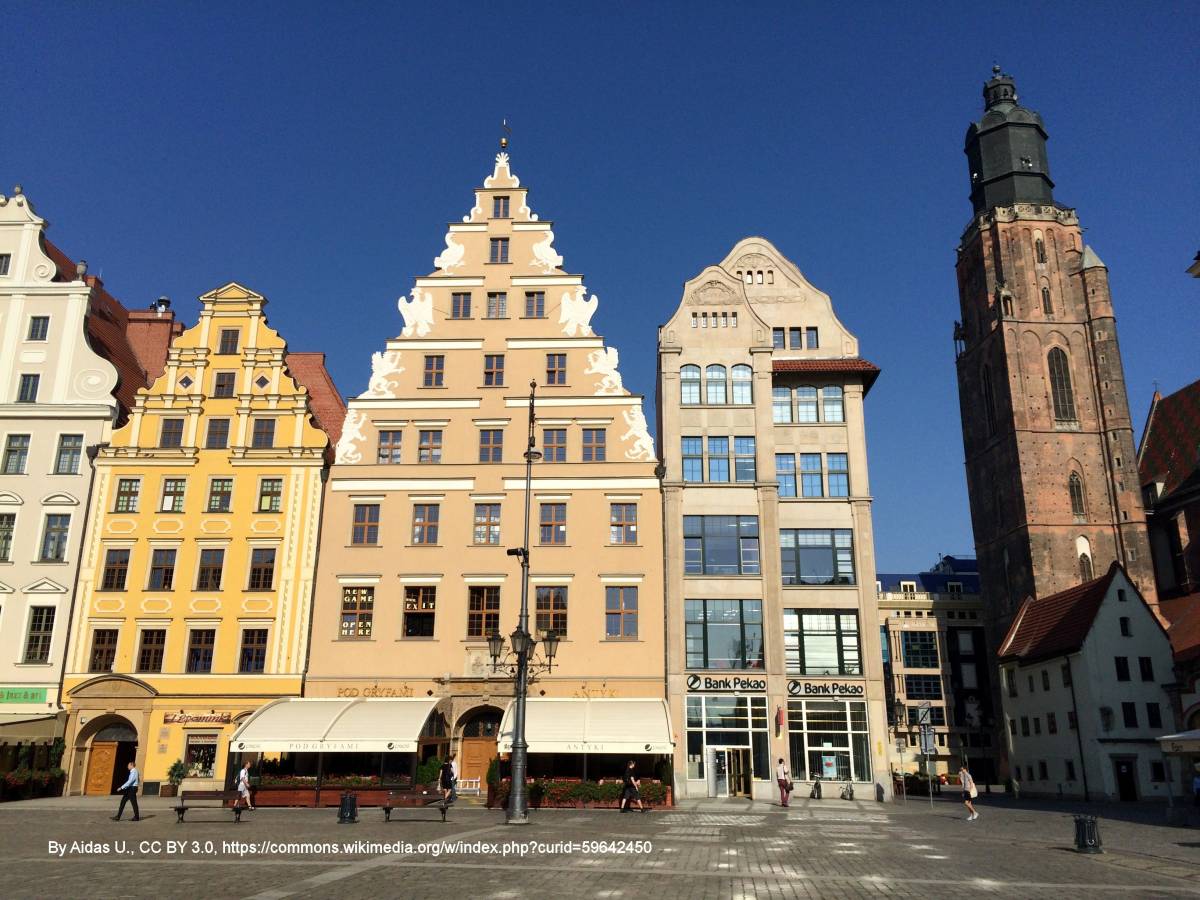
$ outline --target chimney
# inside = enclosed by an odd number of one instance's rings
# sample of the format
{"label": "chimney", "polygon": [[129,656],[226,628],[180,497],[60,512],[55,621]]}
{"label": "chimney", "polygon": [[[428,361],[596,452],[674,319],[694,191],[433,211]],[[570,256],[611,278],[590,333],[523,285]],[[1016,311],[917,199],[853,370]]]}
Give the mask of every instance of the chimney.
{"label": "chimney", "polygon": [[155,310],[159,317],[162,317],[170,308],[171,302],[169,298],[165,296],[161,296],[153,303],[151,308]]}

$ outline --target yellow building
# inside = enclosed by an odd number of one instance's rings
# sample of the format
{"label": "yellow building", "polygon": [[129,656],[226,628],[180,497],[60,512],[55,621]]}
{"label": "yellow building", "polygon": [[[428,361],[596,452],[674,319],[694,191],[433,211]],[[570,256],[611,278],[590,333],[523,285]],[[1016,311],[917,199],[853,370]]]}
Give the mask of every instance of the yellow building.
{"label": "yellow building", "polygon": [[202,297],[199,323],[173,340],[164,375],[138,393],[128,422],[99,453],[70,633],[63,688],[67,708],[68,792],[107,795],[123,776],[126,761],[135,760],[151,794],[176,759],[188,767],[187,788],[219,787],[227,776],[228,739],[239,722],[265,702],[301,694],[321,509],[323,473],[345,409],[324,367],[322,353],[289,353],[282,337],[267,325],[262,296],[233,282]]}

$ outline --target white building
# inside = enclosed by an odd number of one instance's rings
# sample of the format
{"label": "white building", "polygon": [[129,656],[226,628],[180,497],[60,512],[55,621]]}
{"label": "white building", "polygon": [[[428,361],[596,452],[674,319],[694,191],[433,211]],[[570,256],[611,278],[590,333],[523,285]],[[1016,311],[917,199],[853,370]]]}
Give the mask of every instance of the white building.
{"label": "white building", "polygon": [[998,652],[1011,768],[1023,792],[1040,795],[1119,800],[1166,798],[1168,790],[1167,767],[1155,739],[1174,728],[1169,699],[1163,685],[1173,680],[1172,653],[1166,631],[1119,564],[1114,563],[1104,576],[1045,598],[1025,600]]}

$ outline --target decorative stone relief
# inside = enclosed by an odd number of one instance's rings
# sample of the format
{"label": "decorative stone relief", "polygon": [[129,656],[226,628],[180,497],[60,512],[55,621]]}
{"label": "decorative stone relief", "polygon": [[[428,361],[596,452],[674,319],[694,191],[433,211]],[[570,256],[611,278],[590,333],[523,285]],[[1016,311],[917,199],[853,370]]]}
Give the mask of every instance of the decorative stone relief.
{"label": "decorative stone relief", "polygon": [[124,611],[125,606],[125,602],[124,598],[116,597],[95,597],[93,604],[93,609],[98,613],[119,613]]}
{"label": "decorative stone relief", "polygon": [[143,598],[140,607],[142,613],[159,614],[168,612],[171,607],[171,602],[170,598],[154,597]]}
{"label": "decorative stone relief", "polygon": [[490,670],[490,660],[485,649],[481,648],[467,648],[465,656],[464,677],[486,678]]}
{"label": "decorative stone relief", "polygon": [[404,296],[399,297],[397,302],[398,308],[404,319],[405,324],[401,335],[408,338],[414,334],[418,337],[424,337],[431,331],[433,323],[433,296],[428,292],[423,292],[420,288],[414,287],[411,300]]}
{"label": "decorative stone relief", "polygon": [[136,529],[136,522],[128,519],[111,519],[106,524],[108,532],[115,534],[128,534],[132,532]]}
{"label": "decorative stone relief", "polygon": [[401,351],[376,351],[372,356],[372,372],[367,391],[361,396],[368,397],[393,397],[396,385],[397,376],[405,370],[400,365]]}
{"label": "decorative stone relief", "polygon": [[509,154],[501,152],[496,155],[493,174],[484,179],[484,188],[503,187],[520,187],[520,180],[511,172]]}
{"label": "decorative stone relief", "polygon": [[434,259],[434,264],[437,269],[448,272],[462,265],[465,253],[465,247],[457,242],[452,232],[448,232],[445,236],[446,249]]}
{"label": "decorative stone relief", "polygon": [[592,336],[594,333],[590,326],[590,321],[598,306],[598,298],[593,294],[590,299],[585,299],[587,292],[585,287],[581,285],[577,288],[574,297],[568,291],[563,294],[561,304],[559,323],[563,325],[563,333],[568,336]]}
{"label": "decorative stone relief", "polygon": [[687,303],[691,305],[722,305],[737,302],[739,298],[730,287],[719,281],[711,280],[695,289],[688,295]]}
{"label": "decorative stone relief", "polygon": [[362,454],[359,447],[365,440],[364,428],[367,420],[364,412],[360,410],[351,408],[348,412],[344,421],[343,428],[335,453],[335,464],[357,464],[362,462]]}
{"label": "decorative stone relief", "polygon": [[272,611],[274,598],[270,597],[245,597],[242,603],[243,612],[253,614],[257,614],[268,613]]}
{"label": "decorative stone relief", "polygon": [[251,530],[256,533],[278,533],[281,529],[281,523],[276,519],[264,519],[260,518],[253,521],[251,525]]}
{"label": "decorative stone relief", "polygon": [[600,376],[600,381],[595,390],[593,395],[625,395],[621,374],[617,371],[618,361],[618,352],[615,348],[609,347],[595,350],[588,357],[588,367],[585,374]]}
{"label": "decorative stone relief", "polygon": [[656,461],[654,443],[649,433],[644,414],[639,404],[625,411],[623,417],[628,429],[621,440],[633,440],[633,446],[625,452],[626,458],[632,461]]}
{"label": "decorative stone relief", "polygon": [[735,263],[735,267],[746,268],[773,268],[775,264],[771,259],[759,253],[748,253],[739,258]]}
{"label": "decorative stone relief", "polygon": [[194,613],[215,613],[219,611],[222,605],[220,598],[193,598],[190,603],[190,610]]}
{"label": "decorative stone relief", "polygon": [[181,521],[177,519],[155,519],[152,524],[152,528],[155,533],[166,534],[177,533],[182,530],[183,525]]}
{"label": "decorative stone relief", "polygon": [[554,252],[552,247],[554,236],[553,231],[547,231],[541,241],[533,245],[532,250],[534,257],[530,265],[542,268],[544,274],[549,274],[555,269],[561,266],[563,262],[563,257]]}
{"label": "decorative stone relief", "polygon": [[200,527],[203,532],[210,534],[221,534],[230,531],[231,525],[228,520],[211,519],[202,521]]}

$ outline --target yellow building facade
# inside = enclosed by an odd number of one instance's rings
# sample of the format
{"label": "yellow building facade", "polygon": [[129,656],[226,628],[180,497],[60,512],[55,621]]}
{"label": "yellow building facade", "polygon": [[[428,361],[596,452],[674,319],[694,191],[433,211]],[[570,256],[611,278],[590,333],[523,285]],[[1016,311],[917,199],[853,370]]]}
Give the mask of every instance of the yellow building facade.
{"label": "yellow building facade", "polygon": [[345,412],[319,354],[292,353],[264,316],[265,298],[233,282],[202,297],[199,322],[172,341],[165,373],[138,395],[128,422],[99,452],[71,626],[63,689],[67,709],[67,791],[73,794],[109,794],[130,760],[136,761],[150,794],[166,781],[170,764],[181,759],[189,770],[185,788],[220,787],[228,775],[228,739],[240,721],[267,701],[301,694],[327,453]]}

